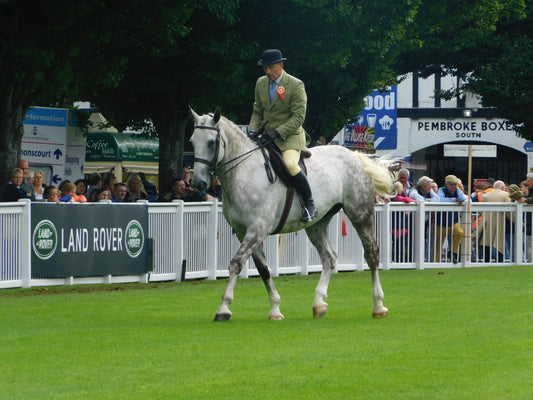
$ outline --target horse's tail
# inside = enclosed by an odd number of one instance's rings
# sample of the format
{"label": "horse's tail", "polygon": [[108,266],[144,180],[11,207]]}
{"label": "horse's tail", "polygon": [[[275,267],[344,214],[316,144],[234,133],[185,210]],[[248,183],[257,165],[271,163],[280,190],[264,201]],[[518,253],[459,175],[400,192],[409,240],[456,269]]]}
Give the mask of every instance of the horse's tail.
{"label": "horse's tail", "polygon": [[392,197],[394,196],[392,175],[388,168],[393,162],[386,159],[372,159],[365,154],[357,151],[355,153],[363,165],[363,170],[372,178],[377,195],[385,197]]}

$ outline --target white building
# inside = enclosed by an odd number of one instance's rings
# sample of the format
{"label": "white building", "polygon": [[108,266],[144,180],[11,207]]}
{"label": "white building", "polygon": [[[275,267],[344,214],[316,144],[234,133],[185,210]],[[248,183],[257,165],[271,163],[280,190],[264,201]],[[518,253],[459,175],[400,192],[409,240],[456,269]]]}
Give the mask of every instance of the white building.
{"label": "white building", "polygon": [[[455,174],[466,184],[468,176],[468,158],[463,150],[469,145],[473,147],[472,170],[472,180],[489,178],[501,179],[508,183],[517,183],[524,180],[527,172],[533,171],[533,143],[517,136],[512,126],[502,119],[496,117],[493,109],[483,108],[477,98],[468,94],[449,100],[438,99],[434,94],[436,90],[445,90],[457,87],[459,79],[450,75],[436,74],[425,79],[410,73],[398,84],[385,93],[374,91],[365,100],[367,105],[353,126],[343,129],[336,139],[350,147],[374,148],[377,155],[392,154],[405,160],[404,166],[411,170],[414,181],[423,174],[434,178],[441,186],[447,174]],[[375,127],[374,132],[365,127]]]}

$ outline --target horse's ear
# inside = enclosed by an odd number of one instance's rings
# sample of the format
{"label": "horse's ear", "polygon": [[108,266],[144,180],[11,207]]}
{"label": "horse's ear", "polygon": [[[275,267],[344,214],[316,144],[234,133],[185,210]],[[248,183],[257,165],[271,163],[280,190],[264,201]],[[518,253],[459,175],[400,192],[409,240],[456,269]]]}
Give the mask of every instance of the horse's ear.
{"label": "horse's ear", "polygon": [[213,115],[213,120],[214,124],[217,124],[219,122],[221,115],[221,113],[219,109],[218,108],[215,112],[214,117]]}
{"label": "horse's ear", "polygon": [[189,106],[189,114],[191,118],[194,121],[198,121],[200,118],[200,116],[194,111],[190,105]]}

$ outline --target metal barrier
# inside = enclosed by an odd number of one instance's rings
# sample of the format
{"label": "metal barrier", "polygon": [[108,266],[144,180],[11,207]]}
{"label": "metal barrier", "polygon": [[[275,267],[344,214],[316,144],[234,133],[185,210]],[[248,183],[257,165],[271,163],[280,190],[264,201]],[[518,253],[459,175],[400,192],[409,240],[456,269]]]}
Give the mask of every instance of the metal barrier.
{"label": "metal barrier", "polygon": [[[531,239],[533,207],[516,203],[475,203],[462,205],[446,203],[431,203],[409,204],[394,202],[375,205],[376,215],[375,233],[380,249],[380,265],[382,269],[409,269],[465,267],[495,265],[527,264],[532,262],[532,243]],[[239,247],[239,241],[223,216],[221,203],[214,202],[192,203],[149,203],[149,237],[153,242],[153,269],[149,276],[110,276],[83,278],[70,277],[65,279],[35,279],[31,277],[31,204],[28,200],[15,203],[0,203],[0,288],[23,287],[70,284],[166,281],[189,279],[215,279],[228,276],[228,264]],[[322,271],[317,250],[311,245],[303,230],[295,233],[269,236],[263,245],[273,277],[288,274],[305,274]],[[340,212],[330,223],[329,232],[331,241],[338,254],[337,271],[361,271],[367,268],[361,243],[356,232],[344,214]],[[259,275],[251,258],[242,272],[243,277]]]}

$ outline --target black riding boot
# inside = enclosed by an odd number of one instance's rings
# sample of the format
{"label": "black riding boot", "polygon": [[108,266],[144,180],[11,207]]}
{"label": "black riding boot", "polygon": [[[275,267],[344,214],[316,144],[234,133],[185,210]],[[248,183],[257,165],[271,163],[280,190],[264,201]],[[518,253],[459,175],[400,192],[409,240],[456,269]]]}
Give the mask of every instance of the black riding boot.
{"label": "black riding boot", "polygon": [[312,194],[306,175],[301,170],[299,173],[292,177],[295,188],[302,197],[304,204],[304,211],[303,215],[301,219],[302,222],[310,222],[318,215],[318,211],[316,210],[312,196]]}

